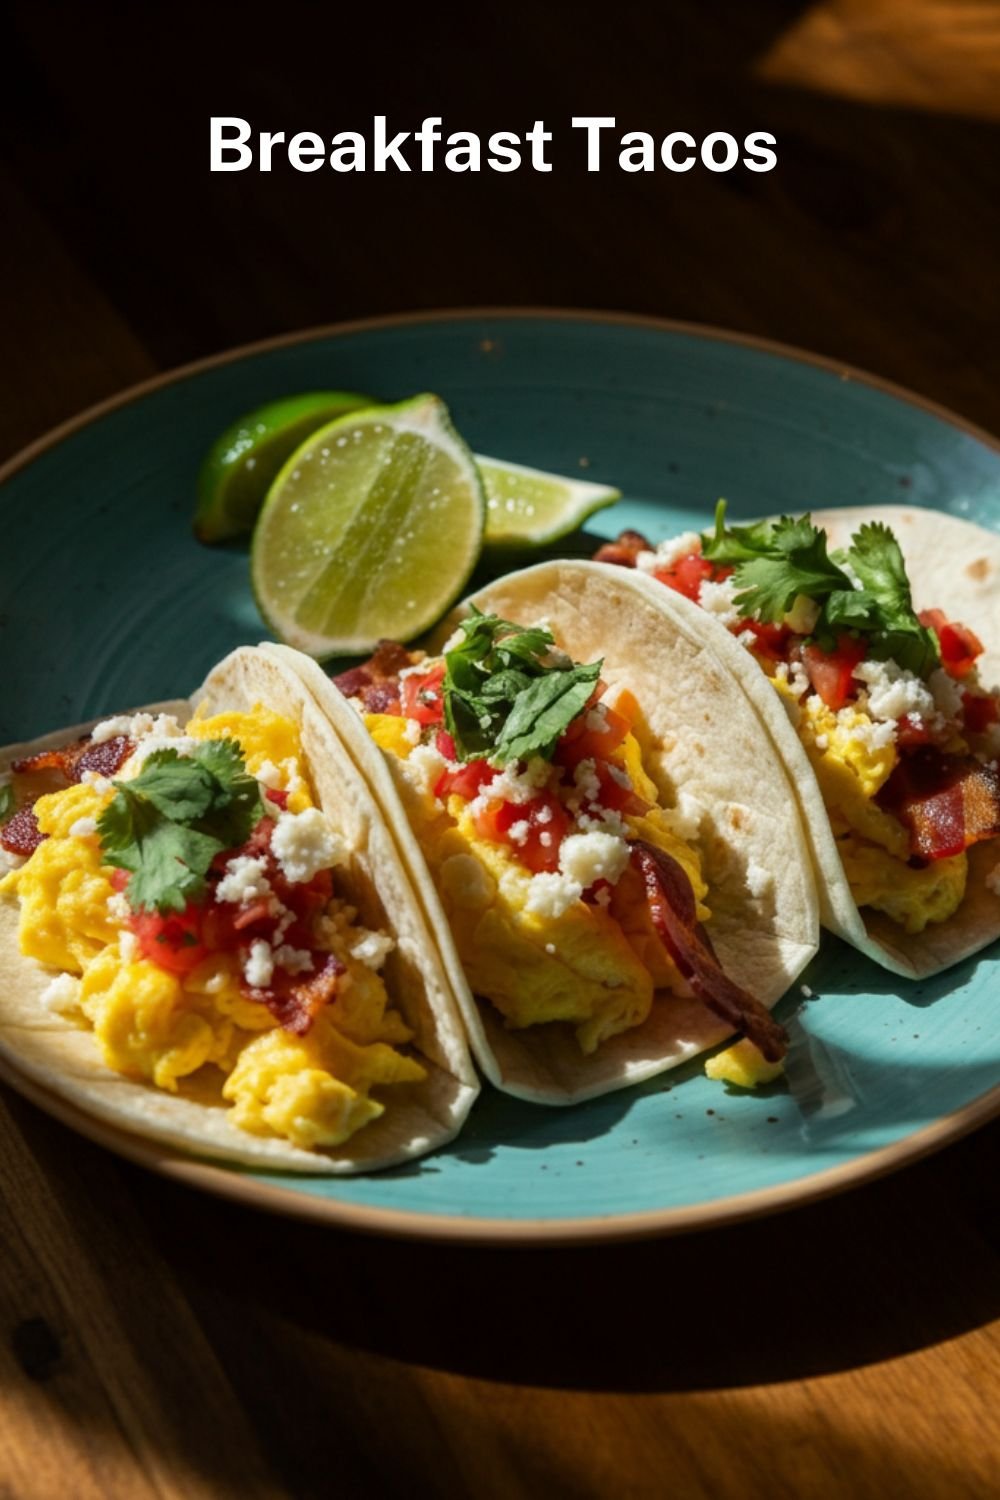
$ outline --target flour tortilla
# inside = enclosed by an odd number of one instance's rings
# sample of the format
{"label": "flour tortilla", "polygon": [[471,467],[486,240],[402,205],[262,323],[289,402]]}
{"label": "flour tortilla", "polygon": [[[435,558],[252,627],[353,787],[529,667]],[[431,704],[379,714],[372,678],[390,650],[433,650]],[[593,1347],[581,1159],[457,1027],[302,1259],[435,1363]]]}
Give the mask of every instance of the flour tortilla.
{"label": "flour tortilla", "polygon": [[[911,935],[885,915],[856,905],[842,864],[818,782],[802,744],[773,686],[724,627],[693,605],[704,621],[705,635],[727,661],[756,708],[786,764],[800,802],[819,883],[822,924],[891,972],[910,978],[924,978],[941,971],[989,945],[1000,935],[1000,900],[985,884],[986,875],[1000,862],[1000,844],[995,840],[981,843],[968,850],[969,869],[966,895],[956,914],[943,923],[930,924],[923,933]],[[916,610],[935,607],[972,628],[986,647],[978,665],[984,686],[1000,683],[1000,536],[952,515],[924,509],[891,506],[813,512],[813,521],[828,531],[831,549],[847,546],[854,531],[865,521],[881,521],[893,530],[903,549]]]}
{"label": "flour tortilla", "polygon": [[[52,1012],[40,999],[55,972],[20,954],[18,943],[19,902],[16,896],[0,897],[0,1060],[14,1085],[21,1076],[100,1120],[171,1147],[251,1167],[308,1173],[343,1174],[374,1170],[409,1160],[445,1143],[458,1132],[479,1090],[449,984],[417,899],[370,793],[297,677],[280,662],[255,649],[241,647],[216,667],[193,700],[156,705],[148,711],[174,713],[183,723],[200,707],[206,715],[252,709],[257,702],[299,723],[305,768],[317,801],[349,846],[350,858],[338,872],[338,886],[358,908],[360,924],[389,932],[397,941],[382,970],[390,995],[416,1034],[412,1045],[429,1072],[426,1081],[392,1086],[377,1094],[386,1112],[339,1147],[312,1153],[283,1140],[254,1136],[233,1125],[221,1093],[223,1074],[209,1065],[182,1081],[175,1095],[107,1068],[93,1033]],[[45,747],[71,742],[93,727],[93,722],[0,751],[0,768]]]}
{"label": "flour tortilla", "polygon": [[[667,806],[682,788],[705,808],[698,840],[713,914],[707,929],[727,974],[770,1008],[788,988],[818,947],[818,903],[797,806],[779,757],[731,672],[705,639],[698,612],[675,612],[661,587],[619,568],[584,561],[542,564],[501,580],[474,597],[477,606],[523,624],[547,620],[560,646],[580,662],[604,657],[603,680],[629,686],[639,702],[651,738],[645,761]],[[422,900],[462,1011],[474,1054],[489,1079],[505,1092],[542,1103],[565,1104],[637,1083],[682,1063],[732,1034],[702,1003],[660,991],[645,1024],[610,1039],[588,1056],[581,1052],[571,1026],[563,1022],[509,1030],[497,1008],[471,994],[440,899],[404,809],[410,790],[392,755],[383,755],[368,735],[359,716],[316,664],[285,647],[264,648],[300,672],[370,785],[396,837],[402,860]],[[758,899],[750,893],[763,874],[768,886]]]}

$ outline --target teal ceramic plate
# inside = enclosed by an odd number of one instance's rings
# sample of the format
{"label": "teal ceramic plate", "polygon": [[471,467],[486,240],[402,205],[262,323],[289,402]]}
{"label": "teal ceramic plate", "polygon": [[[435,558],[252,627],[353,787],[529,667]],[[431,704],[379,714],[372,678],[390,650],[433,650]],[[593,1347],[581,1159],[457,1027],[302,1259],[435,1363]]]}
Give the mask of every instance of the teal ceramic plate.
{"label": "teal ceramic plate", "polygon": [[[285,393],[336,386],[395,400],[428,388],[444,397],[475,450],[620,486],[627,498],[589,523],[604,536],[630,524],[655,536],[704,522],[720,493],[738,514],[898,501],[950,510],[1000,530],[1000,452],[993,441],[907,395],[806,356],[702,330],[614,317],[501,312],[418,317],[334,329],[235,353],[133,391],[52,435],[9,466],[0,497],[0,532],[4,539],[0,744],[131,704],[187,694],[222,653],[264,634],[248,589],[246,553],[202,548],[188,529],[199,459],[217,433],[241,412]],[[235,1170],[176,1156],[96,1124],[12,1076],[9,1081],[87,1135],[183,1180],[283,1211],[384,1232],[500,1241],[593,1238],[689,1229],[791,1205],[883,1173],[954,1138],[1000,1110],[997,945],[935,980],[908,986],[826,936],[819,956],[791,994],[778,1010],[792,1037],[787,1085],[744,1096],[707,1081],[697,1063],[644,1086],[563,1110],[534,1107],[485,1091],[459,1141],[413,1166],[365,1178],[322,1181]]]}

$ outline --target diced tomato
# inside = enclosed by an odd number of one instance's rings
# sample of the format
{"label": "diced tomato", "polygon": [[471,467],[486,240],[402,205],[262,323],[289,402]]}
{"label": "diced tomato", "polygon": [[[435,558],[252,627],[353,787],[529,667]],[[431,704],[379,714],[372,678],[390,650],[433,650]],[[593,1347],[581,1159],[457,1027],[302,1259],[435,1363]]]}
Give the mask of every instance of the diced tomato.
{"label": "diced tomato", "polygon": [[923,721],[915,721],[908,715],[903,715],[897,722],[896,742],[898,747],[903,748],[911,747],[930,743],[931,737],[929,729]]}
{"label": "diced tomato", "polygon": [[996,697],[986,694],[974,694],[966,691],[962,696],[965,727],[970,733],[981,733],[1000,720],[1000,703]]}
{"label": "diced tomato", "polygon": [[277,805],[281,810],[287,808],[289,794],[288,790],[268,788],[265,793],[266,799]]}
{"label": "diced tomato", "polygon": [[136,936],[143,956],[168,972],[178,975],[187,974],[208,955],[202,940],[201,926],[202,910],[190,901],[182,912],[159,913],[143,911],[130,915],[129,924]]}
{"label": "diced tomato", "polygon": [[[520,862],[534,873],[557,871],[559,862],[559,846],[571,826],[569,817],[556,798],[546,792],[528,803],[514,804],[494,798],[476,818],[476,830],[479,836],[491,842],[510,845]],[[523,841],[511,839],[510,830],[523,821],[529,825]]]}
{"label": "diced tomato", "polygon": [[654,574],[658,580],[693,601],[697,602],[702,582],[714,579],[715,570],[714,565],[695,551],[676,561],[670,568],[657,569]]}
{"label": "diced tomato", "polygon": [[943,668],[954,678],[961,679],[967,676],[974,666],[976,658],[985,650],[982,643],[971,629],[957,622],[949,622],[943,611],[936,609],[922,611],[919,616],[921,623],[935,631],[939,641]]}
{"label": "diced tomato", "polygon": [[984,650],[983,644],[972,630],[958,623],[950,622],[944,626],[939,635],[943,665],[950,675],[959,679],[966,677],[974,666],[976,659]]}
{"label": "diced tomato", "polygon": [[405,716],[423,725],[442,723],[444,710],[442,685],[446,668],[444,661],[439,661],[426,673],[409,675],[402,680],[402,711]]}
{"label": "diced tomato", "polygon": [[457,752],[453,737],[447,731],[441,730],[436,734],[435,743],[438,752],[447,760],[453,762],[457,760]]}
{"label": "diced tomato", "polygon": [[731,627],[734,633],[741,633],[748,629],[755,637],[753,649],[757,654],[774,661],[785,660],[791,634],[789,627],[782,623],[761,622],[750,617],[739,621]]}
{"label": "diced tomato", "polygon": [[826,706],[835,712],[841,709],[852,695],[852,681],[854,669],[865,657],[866,649],[863,641],[844,633],[839,638],[835,651],[827,653],[814,644],[803,648],[802,656],[811,684]]}
{"label": "diced tomato", "polygon": [[[210,874],[208,898],[199,905],[190,901],[182,913],[132,912],[128,924],[136,934],[143,956],[175,975],[185,975],[210,954],[245,949],[256,939],[273,940],[279,917],[269,896],[242,903],[220,901],[215,898],[215,885]],[[316,917],[328,906],[334,890],[331,870],[319,871],[309,882],[289,882],[269,849],[275,822],[267,817],[258,822],[249,840],[239,849],[224,851],[213,862],[213,871],[220,876],[229,862],[241,855],[265,859],[265,874],[278,905],[295,919],[285,928],[284,941],[296,948],[312,949],[315,941],[314,926]],[[130,879],[128,871],[115,869],[111,874],[112,885],[121,892]]]}
{"label": "diced tomato", "polygon": [[492,781],[499,772],[484,758],[479,758],[458,766],[454,770],[450,769],[443,771],[435,784],[434,791],[435,796],[443,799],[454,793],[469,801],[476,797],[485,785]]}
{"label": "diced tomato", "polygon": [[554,757],[555,763],[571,768],[586,759],[595,758],[607,760],[611,754],[623,741],[631,728],[631,720],[623,714],[612,708],[603,708],[598,716],[603,719],[602,727],[588,727],[589,707],[573,720],[559,741]]}
{"label": "diced tomato", "polygon": [[644,800],[629,786],[625,786],[617,779],[609,762],[597,760],[595,764],[595,771],[600,783],[600,791],[595,801],[601,806],[620,813],[641,816],[650,810],[650,805]]}

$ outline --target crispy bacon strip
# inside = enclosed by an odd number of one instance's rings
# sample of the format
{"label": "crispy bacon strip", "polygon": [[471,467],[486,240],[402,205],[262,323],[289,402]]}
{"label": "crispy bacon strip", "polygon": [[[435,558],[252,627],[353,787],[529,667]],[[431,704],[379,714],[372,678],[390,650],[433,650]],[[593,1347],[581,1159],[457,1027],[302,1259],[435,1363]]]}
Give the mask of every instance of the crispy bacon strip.
{"label": "crispy bacon strip", "polygon": [[594,560],[635,568],[639,551],[653,551],[652,545],[642,534],[632,530],[624,530],[614,542],[603,544],[594,555]]}
{"label": "crispy bacon strip", "polygon": [[306,978],[295,978],[276,972],[277,984],[264,990],[250,989],[246,991],[248,997],[265,1004],[282,1028],[300,1037],[307,1034],[320,1010],[334,998],[339,976],[345,972],[345,965],[332,954],[326,954],[320,967]]}
{"label": "crispy bacon strip", "polygon": [[134,744],[127,736],[116,736],[100,743],[93,743],[88,736],[64,746],[43,751],[12,763],[11,769],[16,773],[25,774],[50,770],[59,772],[71,783],[81,782],[86,771],[107,777],[113,777],[136,748]]}
{"label": "crispy bacon strip", "polygon": [[1000,835],[1000,773],[971,756],[948,755],[928,744],[903,757],[875,799],[883,809],[894,814],[910,831],[912,855],[929,861],[958,854],[977,842]]}
{"label": "crispy bacon strip", "polygon": [[405,646],[390,640],[381,640],[369,661],[332,678],[334,685],[347,697],[358,697],[367,712],[400,714],[401,710],[399,681],[399,674],[407,667],[413,664],[413,657]]}
{"label": "crispy bacon strip", "polygon": [[27,857],[49,836],[40,831],[35,814],[32,807],[28,806],[18,810],[0,828],[0,846],[10,853]]}
{"label": "crispy bacon strip", "polygon": [[696,904],[693,889],[681,865],[665,852],[639,839],[632,844],[631,859],[644,881],[650,913],[658,937],[697,997],[714,1013],[753,1042],[768,1062],[777,1062],[786,1054],[788,1037],[761,1002],[733,982],[720,967],[709,938],[696,917]]}

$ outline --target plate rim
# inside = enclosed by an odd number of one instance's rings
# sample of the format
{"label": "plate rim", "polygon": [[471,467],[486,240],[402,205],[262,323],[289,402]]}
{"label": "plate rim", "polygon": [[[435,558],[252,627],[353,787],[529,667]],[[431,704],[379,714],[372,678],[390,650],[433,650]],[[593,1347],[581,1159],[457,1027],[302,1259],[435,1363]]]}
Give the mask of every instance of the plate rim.
{"label": "plate rim", "polygon": [[615,310],[554,307],[479,305],[398,313],[312,326],[243,344],[174,367],[127,386],[51,428],[16,451],[0,465],[0,485],[68,437],[117,410],[160,390],[213,369],[283,348],[382,329],[427,323],[434,324],[485,319],[514,321],[589,322],[599,326],[637,327],[747,348],[816,368],[837,376],[842,382],[862,384],[928,413],[1000,454],[1000,437],[968,420],[953,409],[856,365],[779,341],[715,325]]}
{"label": "plate rim", "polygon": [[[549,1246],[635,1240],[720,1228],[825,1199],[888,1174],[953,1143],[1000,1114],[1000,1084],[897,1141],[824,1171],[796,1177],[789,1182],[681,1207],[558,1219],[499,1219],[386,1208],[313,1196],[176,1152],[93,1119],[0,1060],[0,1080],[66,1126],[127,1160],[204,1192],[276,1214],[394,1238],[470,1244]],[[0,485],[78,432],[135,401],[211,370],[284,348],[388,328],[481,320],[571,322],[639,328],[737,346],[809,366],[880,392],[927,413],[1000,454],[1000,439],[943,405],[852,364],[774,340],[706,324],[620,311],[522,306],[476,306],[407,312],[319,325],[244,344],[167,370],[128,386],[41,434],[0,465]]]}
{"label": "plate rim", "polygon": [[89,1116],[0,1058],[0,1080],[52,1118],[112,1153],[164,1177],[207,1194],[283,1217],[396,1239],[472,1245],[553,1247],[635,1241],[719,1229],[815,1203],[868,1183],[922,1159],[968,1135],[1000,1114],[1000,1085],[895,1142],[831,1168],[770,1187],[674,1208],[551,1219],[507,1219],[387,1208],[316,1196],[183,1153]]}

